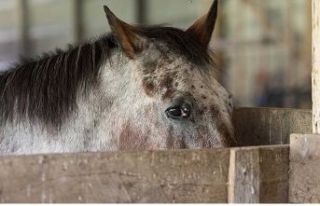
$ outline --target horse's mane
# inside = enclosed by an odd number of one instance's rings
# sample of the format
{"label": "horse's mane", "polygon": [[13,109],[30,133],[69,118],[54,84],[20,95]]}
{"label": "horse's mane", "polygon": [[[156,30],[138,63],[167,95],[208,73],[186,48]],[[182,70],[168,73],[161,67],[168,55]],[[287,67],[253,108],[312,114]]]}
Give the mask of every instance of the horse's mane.
{"label": "horse's mane", "polygon": [[[78,46],[72,47],[65,51],[58,50],[57,52],[44,55],[40,57],[21,62],[10,69],[0,74],[0,124],[9,120],[13,120],[15,115],[22,118],[38,119],[46,124],[51,124],[55,126],[60,125],[65,118],[76,108],[76,104],[77,93],[81,87],[85,93],[99,82],[99,69],[103,61],[109,59],[112,50],[120,47],[112,34],[108,34],[94,41],[85,43]],[[205,48],[201,45],[191,36],[181,30],[169,27],[162,27],[139,27],[138,32],[145,37],[164,42],[174,51],[186,57],[190,61],[196,64],[200,64],[210,61],[210,56]]]}

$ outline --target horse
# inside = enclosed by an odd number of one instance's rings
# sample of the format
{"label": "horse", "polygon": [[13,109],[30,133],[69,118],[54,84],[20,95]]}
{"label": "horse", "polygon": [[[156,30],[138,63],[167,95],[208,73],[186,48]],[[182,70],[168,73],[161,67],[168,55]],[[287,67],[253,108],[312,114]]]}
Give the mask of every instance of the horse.
{"label": "horse", "polygon": [[218,1],[215,0],[206,15],[197,20],[192,26],[185,30],[167,26],[151,26],[131,25],[121,20],[105,5],[104,9],[111,31],[96,39],[74,46],[22,62],[0,74],[0,155],[21,154],[129,151],[214,148],[219,147],[229,147],[236,144],[231,118],[233,109],[231,94],[218,82],[217,74],[219,70],[214,61],[209,45],[215,26],[218,13]]}

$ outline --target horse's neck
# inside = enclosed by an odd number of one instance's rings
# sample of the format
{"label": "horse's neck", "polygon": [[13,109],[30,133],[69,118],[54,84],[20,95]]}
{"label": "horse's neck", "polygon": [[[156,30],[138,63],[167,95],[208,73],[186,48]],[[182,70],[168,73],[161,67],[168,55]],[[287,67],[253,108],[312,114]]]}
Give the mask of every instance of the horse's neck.
{"label": "horse's neck", "polygon": [[70,136],[81,137],[86,145],[82,145],[84,151],[103,151],[118,150],[118,142],[117,138],[119,129],[114,127],[120,127],[125,123],[126,119],[125,111],[128,109],[128,105],[123,105],[127,102],[132,103],[132,95],[138,92],[134,92],[137,83],[132,81],[133,70],[132,66],[134,66],[126,57],[116,52],[100,69],[100,82],[98,87],[92,89],[91,94],[87,97],[79,95],[78,102],[78,110],[72,118],[73,125],[69,124],[65,124],[65,131],[69,131],[72,127],[74,131]]}
{"label": "horse's neck", "polygon": [[117,54],[112,55],[111,59],[102,66],[101,71],[101,82],[100,86],[101,92],[107,97],[105,98],[109,98],[109,101],[113,101],[119,99],[123,94],[129,86],[129,84],[133,69],[130,69],[130,64],[127,58],[121,55],[122,54],[115,53]]}
{"label": "horse's neck", "polygon": [[128,67],[130,67],[126,58],[118,54],[114,54],[111,60],[103,64],[100,69],[100,79],[97,87],[93,87],[86,96],[79,89],[77,100],[77,109],[70,114],[59,129],[44,125],[39,121],[28,120],[28,119],[16,121],[15,124],[7,123],[0,131],[0,153],[32,154],[35,153],[61,152],[105,151],[110,150],[117,150],[118,147],[114,128],[116,123],[119,119],[117,116],[117,110],[123,110],[121,103],[126,98],[131,86],[130,80],[132,73]]}
{"label": "horse's neck", "polygon": [[88,95],[84,95],[79,92],[77,100],[78,109],[75,113],[75,118],[78,119],[77,115],[79,115],[88,113],[95,114],[95,116],[89,115],[92,119],[88,121],[99,121],[102,117],[100,116],[105,116],[118,108],[124,99],[125,99],[132,88],[132,69],[129,68],[130,64],[127,58],[123,56],[117,51],[115,54],[111,56],[111,59],[106,61],[100,68],[100,74],[98,86],[92,88]]}

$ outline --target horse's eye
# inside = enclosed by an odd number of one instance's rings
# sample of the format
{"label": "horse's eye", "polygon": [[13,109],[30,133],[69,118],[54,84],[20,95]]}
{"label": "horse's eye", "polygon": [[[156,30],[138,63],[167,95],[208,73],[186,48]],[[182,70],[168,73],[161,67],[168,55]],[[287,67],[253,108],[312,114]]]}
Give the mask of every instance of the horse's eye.
{"label": "horse's eye", "polygon": [[166,110],[166,113],[167,117],[172,119],[179,120],[188,119],[191,115],[191,106],[188,104],[184,104],[182,105],[178,105],[171,107]]}

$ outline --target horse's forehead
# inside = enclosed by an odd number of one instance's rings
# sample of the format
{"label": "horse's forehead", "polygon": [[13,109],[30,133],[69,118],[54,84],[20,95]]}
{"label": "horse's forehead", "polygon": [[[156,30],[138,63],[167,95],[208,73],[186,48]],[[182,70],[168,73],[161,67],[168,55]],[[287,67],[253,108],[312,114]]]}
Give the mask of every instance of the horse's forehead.
{"label": "horse's forehead", "polygon": [[169,50],[163,49],[158,49],[154,51],[156,52],[150,52],[151,54],[142,59],[143,74],[147,76],[153,75],[156,78],[160,79],[165,76],[167,80],[168,79],[168,75],[171,75],[173,79],[174,78],[180,77],[179,79],[181,82],[181,77],[183,77],[189,76],[190,72],[195,68],[195,65],[194,65],[186,59],[180,55],[173,52]]}
{"label": "horse's forehead", "polygon": [[218,82],[214,77],[213,69],[213,65],[208,64],[198,65],[171,50],[168,46],[161,44],[155,44],[150,47],[147,55],[146,55],[141,59],[142,63],[142,68],[143,85],[145,92],[148,96],[153,96],[157,93],[161,93],[163,98],[170,98],[177,91],[182,90],[197,94],[198,93],[204,94],[209,98],[212,96],[226,96],[226,91]]}
{"label": "horse's forehead", "polygon": [[223,87],[212,77],[209,78],[210,74],[204,71],[200,71],[200,68],[197,68],[197,66],[191,63],[186,62],[180,58],[166,58],[166,60],[150,61],[144,62],[143,67],[143,85],[145,92],[148,96],[153,96],[160,93],[163,99],[167,99],[172,97],[178,91],[184,91],[193,94],[197,95],[201,94],[209,99],[213,96],[226,96],[217,93],[224,93]]}

